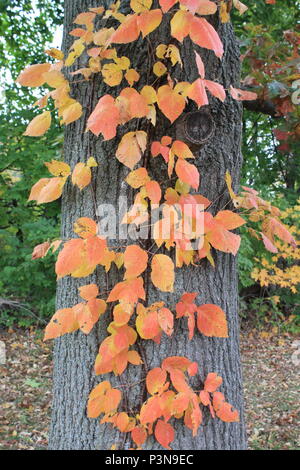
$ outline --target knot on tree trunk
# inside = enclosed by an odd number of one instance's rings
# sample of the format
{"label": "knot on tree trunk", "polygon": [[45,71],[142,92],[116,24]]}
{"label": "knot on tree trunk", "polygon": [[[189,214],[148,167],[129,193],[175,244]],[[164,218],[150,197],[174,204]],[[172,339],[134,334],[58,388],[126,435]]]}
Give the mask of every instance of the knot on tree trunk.
{"label": "knot on tree trunk", "polygon": [[215,124],[211,114],[208,108],[204,108],[193,112],[186,113],[180,117],[176,123],[176,138],[183,141],[190,146],[191,150],[198,150],[205,144],[209,141],[213,134],[215,129]]}

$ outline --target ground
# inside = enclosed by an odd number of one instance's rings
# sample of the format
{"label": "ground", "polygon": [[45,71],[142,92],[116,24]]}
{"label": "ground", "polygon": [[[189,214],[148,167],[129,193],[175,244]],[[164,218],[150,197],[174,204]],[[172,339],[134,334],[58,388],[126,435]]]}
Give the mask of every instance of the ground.
{"label": "ground", "polygon": [[[295,344],[299,346],[299,341],[295,337],[266,334],[259,335],[256,331],[242,333],[241,339],[245,393],[247,426],[249,449],[270,450],[300,449],[299,422],[299,363],[295,359]],[[42,340],[42,333],[38,331],[10,330],[0,332],[0,340],[5,343],[7,360],[5,365],[0,366],[0,394],[1,398],[0,409],[0,450],[25,449],[34,450],[47,448],[47,436],[51,410],[51,385],[52,361],[51,342],[45,344]]]}

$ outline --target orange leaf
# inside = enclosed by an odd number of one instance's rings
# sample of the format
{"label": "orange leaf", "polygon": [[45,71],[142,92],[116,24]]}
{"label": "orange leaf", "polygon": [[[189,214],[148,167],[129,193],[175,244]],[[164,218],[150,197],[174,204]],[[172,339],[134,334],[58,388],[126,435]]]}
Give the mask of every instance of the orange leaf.
{"label": "orange leaf", "polygon": [[125,74],[125,78],[131,87],[135,82],[139,81],[140,77],[139,73],[134,69],[129,69]]}
{"label": "orange leaf", "polygon": [[159,396],[155,396],[150,398],[149,398],[147,402],[142,405],[140,415],[140,420],[141,424],[145,424],[152,423],[159,417],[161,416],[162,412],[160,405],[160,401]]}
{"label": "orange leaf", "polygon": [[44,178],[40,180],[32,187],[30,195],[28,201],[36,200],[38,204],[44,203],[51,202],[57,199],[61,196],[62,192],[66,179],[66,177],[56,177],[54,178]]}
{"label": "orange leaf", "polygon": [[29,124],[26,129],[26,130],[23,135],[28,136],[38,137],[43,135],[50,128],[51,124],[51,113],[48,111],[44,111],[43,113],[35,117]]}
{"label": "orange leaf", "polygon": [[122,432],[126,432],[127,427],[129,423],[129,417],[126,412],[122,412],[117,414],[116,425],[118,429]]}
{"label": "orange leaf", "polygon": [[230,86],[230,93],[233,98],[240,101],[247,100],[255,100],[257,99],[257,95],[256,93],[243,90]]}
{"label": "orange leaf", "polygon": [[92,113],[89,117],[87,123],[87,129],[94,133],[97,137],[101,133],[103,134],[104,140],[110,140],[116,136],[116,129],[119,122],[120,117],[118,108],[115,104],[114,98],[109,95],[104,95],[106,96],[101,97],[97,105]]}
{"label": "orange leaf", "polygon": [[125,20],[117,29],[110,38],[111,43],[123,44],[132,42],[136,40],[139,36],[140,32],[137,21],[138,17],[137,13],[132,15],[128,15]]}
{"label": "orange leaf", "polygon": [[146,132],[142,131],[137,131],[135,132],[130,132],[124,135],[121,140],[119,144],[116,152],[116,156],[119,161],[131,169],[140,161],[141,157],[144,152],[146,148],[147,142],[147,136]]}
{"label": "orange leaf", "polygon": [[160,25],[162,18],[162,13],[160,9],[153,9],[155,10],[146,11],[140,14],[137,20],[138,29],[141,31],[143,37],[144,37],[153,31]]}
{"label": "orange leaf", "polygon": [[82,107],[80,103],[75,101],[72,101],[68,106],[64,108],[61,114],[62,116],[62,123],[66,124],[67,125],[79,119],[82,115]]}
{"label": "orange leaf", "polygon": [[161,7],[163,12],[165,13],[165,12],[169,11],[170,8],[175,5],[178,1],[179,0],[159,0],[159,3]]}
{"label": "orange leaf", "polygon": [[141,313],[137,316],[136,321],[136,328],[141,338],[146,339],[151,339],[153,340],[160,334],[161,330],[158,321],[158,315],[156,311],[153,311],[149,313]]}
{"label": "orange leaf", "polygon": [[216,412],[216,414],[222,421],[227,422],[238,422],[239,420],[239,414],[237,410],[233,410],[231,405],[229,403],[225,402],[225,398],[223,394],[220,392],[217,392],[213,393],[213,407]]}
{"label": "orange leaf", "polygon": [[186,183],[192,187],[197,190],[199,186],[200,175],[195,165],[193,165],[182,159],[178,159],[175,166],[175,171],[177,175],[182,182]]}
{"label": "orange leaf", "polygon": [[173,332],[174,318],[172,313],[169,309],[165,308],[162,308],[158,310],[158,321],[159,325],[164,332],[169,336],[171,336]]}
{"label": "orange leaf", "polygon": [[[171,149],[174,154],[179,158],[186,159],[190,158],[194,158],[194,156],[189,148],[184,142],[177,140],[173,142]],[[162,144],[165,145],[167,144],[163,144],[163,138],[162,140]]]}
{"label": "orange leaf", "polygon": [[[147,116],[149,110],[147,104],[147,99],[139,93],[133,88],[127,87],[121,91],[120,95],[115,102],[118,104],[120,99],[124,106],[125,103],[125,107],[127,115],[127,119],[124,119],[124,123],[131,119],[136,118],[141,118]],[[141,130],[136,132],[142,132]]]}
{"label": "orange leaf", "polygon": [[158,90],[157,95],[158,105],[160,109],[167,118],[173,123],[182,113],[185,107],[185,101],[184,97],[179,94],[175,91],[168,85],[162,85]]}
{"label": "orange leaf", "polygon": [[165,422],[166,421],[158,420],[155,429],[155,437],[158,442],[165,448],[170,450],[172,448],[168,445],[174,440],[175,436],[175,432],[174,429],[170,424]]}
{"label": "orange leaf", "polygon": [[212,95],[224,102],[225,98],[226,98],[226,94],[224,89],[223,86],[213,81],[208,80],[204,80],[205,87],[209,90]]}
{"label": "orange leaf", "polygon": [[66,163],[55,160],[50,161],[52,162],[45,162],[45,166],[47,167],[49,172],[54,176],[69,176],[71,172],[70,166],[67,164]]}
{"label": "orange leaf", "polygon": [[158,254],[153,257],[151,265],[152,270],[151,273],[151,279],[154,285],[162,291],[167,292],[173,292],[174,278],[175,280],[174,266],[173,262],[170,257],[163,254]]}
{"label": "orange leaf", "polygon": [[200,15],[210,15],[214,14],[217,10],[217,6],[213,1],[207,0],[201,0],[201,1],[197,9],[197,13]]}
{"label": "orange leaf", "polygon": [[235,256],[238,251],[241,239],[239,235],[234,234],[227,230],[223,228],[223,226],[219,224],[215,224],[212,230],[207,233],[206,238],[209,243],[216,249],[227,253],[231,253]]}
{"label": "orange leaf", "polygon": [[208,105],[208,99],[205,88],[205,82],[203,79],[199,78],[197,80],[192,83],[188,90],[188,97],[196,102],[199,108],[200,107],[206,105]]}
{"label": "orange leaf", "polygon": [[162,196],[161,191],[161,189],[159,183],[156,181],[150,181],[146,183],[145,187],[147,195],[147,196],[153,204],[159,204],[160,201]]}
{"label": "orange leaf", "polygon": [[45,330],[44,341],[51,339],[56,338],[65,334],[70,333],[78,329],[78,325],[76,317],[72,309],[70,307],[65,309],[61,309],[56,312],[47,326]]}
{"label": "orange leaf", "polygon": [[81,162],[80,162],[75,165],[72,175],[72,182],[73,184],[78,186],[80,190],[89,185],[91,181],[91,169],[83,163]]}
{"label": "orange leaf", "polygon": [[205,48],[210,49],[214,51],[217,57],[221,58],[224,51],[223,46],[218,34],[211,24],[204,18],[193,17],[190,21],[190,37],[193,42],[199,46]]}
{"label": "orange leaf", "polygon": [[162,364],[162,368],[167,370],[168,371],[179,369],[179,370],[186,371],[188,368],[192,363],[192,361],[191,361],[185,357],[181,356],[172,356],[165,359]]}
{"label": "orange leaf", "polygon": [[96,222],[89,218],[85,217],[81,217],[74,223],[74,227],[73,228],[75,233],[79,235],[82,238],[87,238],[95,236],[97,233],[97,226]]}
{"label": "orange leaf", "polygon": [[246,222],[244,219],[237,214],[231,211],[227,210],[222,210],[224,211],[219,211],[214,218],[214,219],[226,229],[228,230],[232,230],[237,228],[245,224]]}
{"label": "orange leaf", "polygon": [[136,426],[131,432],[131,436],[136,445],[139,447],[146,441],[147,437],[147,433],[143,427],[141,426]]}
{"label": "orange leaf", "polygon": [[136,189],[140,188],[140,187],[145,185],[150,179],[147,171],[146,168],[141,167],[136,170],[131,171],[128,176],[127,175],[126,181],[130,186]]}
{"label": "orange leaf", "polygon": [[204,390],[211,393],[216,391],[217,389],[222,383],[223,382],[222,377],[218,376],[216,373],[209,373],[204,383]]}
{"label": "orange leaf", "polygon": [[111,302],[119,300],[123,300],[125,302],[130,303],[128,304],[136,303],[139,298],[145,300],[145,293],[143,285],[143,279],[140,277],[136,279],[127,280],[116,284],[110,293],[107,302]]}
{"label": "orange leaf", "polygon": [[138,276],[145,271],[147,267],[148,259],[148,255],[146,251],[142,249],[137,245],[131,245],[126,248],[124,255],[124,266],[126,270],[124,277],[124,279],[134,278]]}
{"label": "orange leaf", "polygon": [[166,382],[167,377],[167,373],[163,370],[161,368],[157,367],[148,372],[146,379],[146,386],[148,391],[151,395],[155,395],[156,393],[160,394],[164,391],[164,387]]}
{"label": "orange leaf", "polygon": [[197,308],[197,326],[200,332],[206,336],[228,337],[227,323],[226,316],[223,310],[219,306],[212,304],[204,304]]}
{"label": "orange leaf", "polygon": [[79,268],[83,261],[84,243],[83,239],[74,239],[67,241],[64,245],[63,249],[59,253],[55,267],[55,271],[58,277],[62,277],[66,275],[70,274],[74,271]]}
{"label": "orange leaf", "polygon": [[23,86],[36,87],[43,85],[45,83],[45,79],[43,75],[44,73],[49,71],[51,64],[45,63],[43,64],[38,64],[32,65],[26,68],[21,72],[16,81],[18,83]]}
{"label": "orange leaf", "polygon": [[95,284],[89,284],[87,285],[86,285],[79,287],[79,295],[85,300],[89,300],[97,297],[99,293],[99,290],[97,285]]}

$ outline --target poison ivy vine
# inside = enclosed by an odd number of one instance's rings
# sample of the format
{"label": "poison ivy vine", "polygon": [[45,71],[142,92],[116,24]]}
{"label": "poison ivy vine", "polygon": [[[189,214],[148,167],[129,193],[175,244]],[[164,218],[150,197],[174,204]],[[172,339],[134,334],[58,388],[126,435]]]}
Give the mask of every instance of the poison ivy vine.
{"label": "poison ivy vine", "polygon": [[[34,248],[33,259],[43,257],[51,250],[55,251],[60,247],[55,269],[58,278],[69,275],[78,278],[90,276],[100,264],[108,274],[113,263],[123,274],[123,279],[108,292],[101,292],[95,283],[78,288],[82,303],[57,311],[46,328],[45,340],[80,330],[87,335],[112,303],[113,320],[107,330],[109,334],[100,345],[95,364],[95,374],[122,374],[128,365],[140,366],[145,360],[135,348],[137,341],[152,341],[159,343],[163,334],[173,336],[175,320],[186,316],[190,340],[197,331],[208,337],[228,338],[226,314],[217,304],[195,304],[197,292],[184,292],[177,305],[167,306],[162,301],[146,306],[143,275],[148,268],[153,286],[163,292],[174,292],[175,267],[199,264],[204,257],[214,266],[211,248],[236,255],[240,244],[240,236],[231,231],[247,223],[249,232],[263,241],[267,249],[274,251],[275,236],[295,247],[295,241],[286,227],[279,219],[280,211],[259,197],[255,190],[247,188],[238,196],[232,191],[230,173],[226,174],[227,187],[234,205],[241,210],[244,217],[225,208],[213,216],[210,212],[211,201],[190,189],[198,191],[200,179],[199,171],[192,161],[196,158],[185,142],[163,135],[160,141],[150,141],[147,131],[137,130],[125,133],[116,147],[116,159],[131,170],[126,179],[127,184],[137,191],[133,205],[123,219],[122,223],[137,226],[149,221],[149,208],[158,207],[162,200],[162,217],[153,225],[153,237],[158,249],[153,252],[135,244],[113,250],[98,230],[97,223],[88,217],[79,218],[74,225],[75,238],[44,243]],[[218,11],[223,22],[229,21],[228,2],[220,1],[178,0],[159,0],[160,8],[152,9],[152,0],[130,0],[132,14],[124,15],[119,10],[120,2],[113,4],[106,11],[101,6],[79,14],[73,22],[78,26],[70,32],[75,39],[66,58],[57,48],[45,51],[56,62],[31,65],[21,73],[16,82],[23,86],[36,87],[46,85],[53,89],[35,103],[41,109],[46,108],[49,98],[53,99],[61,123],[67,125],[82,117],[82,105],[72,97],[67,75],[82,75],[88,82],[94,74],[102,74],[103,81],[112,88],[128,82],[117,96],[107,94],[101,97],[87,120],[86,130],[106,140],[115,139],[118,127],[134,119],[145,118],[155,127],[157,108],[172,122],[181,116],[189,99],[199,107],[209,104],[207,92],[224,102],[227,91],[235,100],[253,100],[257,94],[230,86],[226,91],[221,84],[205,78],[205,66],[198,52],[193,56],[200,76],[193,82],[175,82],[168,72],[169,66],[182,65],[180,50],[175,44],[159,44],[155,51],[157,60],[152,64],[154,76],[165,79],[164,84],[148,83],[140,89],[138,85],[140,78],[139,71],[131,67],[130,58],[118,55],[117,45],[133,42],[141,36],[145,38],[160,26],[164,15],[170,20],[171,36],[180,43],[188,36],[198,46],[211,50],[222,61],[223,46],[218,34],[205,17]],[[112,387],[108,380],[102,381],[91,391],[86,412],[91,419],[102,415],[101,423],[110,423],[121,432],[130,433],[135,447],[140,448],[151,433],[163,447],[169,449],[176,435],[170,419],[182,419],[195,436],[202,421],[202,407],[208,407],[211,415],[227,422],[239,421],[239,416],[218,389],[223,379],[211,371],[198,391],[189,384],[189,378],[197,375],[198,365],[187,358],[172,356],[162,360],[161,366],[148,371],[142,381],[149,396],[137,412],[122,408],[122,391]],[[91,183],[93,168],[99,165],[94,157],[89,156],[86,163],[79,163],[72,169],[64,162],[53,160],[45,165],[53,177],[40,179],[33,187],[29,199],[41,204],[58,199],[68,178],[82,191]],[[143,154],[148,146],[153,158],[161,158],[170,181],[175,171],[177,183],[164,191],[141,164]],[[51,126],[51,111],[45,110],[30,122],[24,135],[36,137],[43,135]],[[85,52],[87,59],[86,66],[70,73],[68,69]],[[167,250],[175,249],[175,263],[169,255],[155,252],[164,245]],[[105,21],[112,17],[121,24],[115,29],[105,27]],[[246,7],[239,1],[233,0],[233,5],[242,13]],[[103,20],[104,27],[96,30],[94,24],[97,16],[97,24]],[[250,224],[262,224],[259,230]]]}

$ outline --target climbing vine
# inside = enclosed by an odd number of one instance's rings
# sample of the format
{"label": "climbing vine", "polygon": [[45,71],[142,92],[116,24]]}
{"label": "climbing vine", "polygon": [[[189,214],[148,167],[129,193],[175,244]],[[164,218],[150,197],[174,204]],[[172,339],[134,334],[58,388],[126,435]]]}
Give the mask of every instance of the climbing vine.
{"label": "climbing vine", "polygon": [[[212,201],[197,193],[200,183],[200,174],[193,162],[195,155],[186,142],[163,134],[160,141],[151,141],[150,125],[155,127],[158,110],[172,123],[179,119],[190,100],[199,108],[209,105],[208,92],[222,102],[226,99],[253,100],[257,94],[232,86],[226,91],[221,83],[207,79],[204,64],[196,46],[212,50],[218,59],[222,60],[223,46],[218,34],[205,17],[218,12],[222,22],[229,22],[231,3],[242,13],[246,8],[240,1],[179,0],[159,0],[159,8],[152,9],[152,0],[130,0],[132,13],[125,15],[120,12],[120,2],[113,3],[107,11],[101,6],[79,14],[74,20],[75,27],[70,33],[75,39],[66,57],[59,49],[45,51],[55,62],[28,66],[16,80],[22,86],[37,87],[45,85],[53,89],[35,103],[41,109],[46,108],[49,98],[53,100],[61,124],[67,125],[83,117],[82,105],[72,97],[68,76],[80,76],[81,81],[91,81],[95,74],[102,76],[103,82],[112,88],[127,83],[118,95],[104,94],[87,119],[86,131],[107,140],[115,139],[118,127],[134,119],[145,119],[145,130],[139,129],[125,133],[116,145],[115,157],[130,170],[125,182],[137,192],[133,204],[121,223],[138,227],[145,223],[151,224],[156,249],[146,249],[137,244],[112,249],[98,230],[97,222],[87,217],[80,217],[74,224],[75,239],[45,241],[34,249],[33,258],[39,258],[60,248],[55,268],[58,279],[69,275],[76,278],[88,277],[100,265],[108,274],[113,264],[124,276],[111,290],[101,292],[95,283],[79,287],[80,303],[57,311],[46,328],[44,340],[48,340],[79,330],[88,335],[101,316],[112,306],[112,320],[107,329],[108,335],[100,345],[94,368],[96,375],[122,374],[128,365],[144,366],[145,372],[141,385],[149,396],[137,410],[129,410],[123,402],[123,390],[113,388],[108,380],[102,381],[91,391],[87,406],[88,418],[97,418],[101,415],[101,423],[109,423],[123,433],[130,433],[134,446],[140,448],[152,433],[163,447],[169,449],[176,435],[170,419],[182,419],[195,436],[202,421],[202,408],[208,407],[212,418],[218,418],[226,422],[239,421],[239,414],[218,390],[223,379],[214,372],[208,374],[200,389],[195,390],[188,380],[198,372],[198,365],[185,357],[173,356],[164,358],[160,366],[147,371],[142,345],[144,340],[160,343],[162,335],[173,336],[176,319],[187,317],[189,341],[195,334],[223,338],[228,337],[226,314],[217,304],[196,305],[197,292],[183,292],[177,305],[167,305],[163,302],[145,305],[146,296],[143,277],[148,269],[152,284],[161,292],[174,292],[175,269],[187,265],[199,265],[204,257],[214,266],[213,249],[236,255],[240,244],[240,236],[232,231],[245,224],[252,235],[262,240],[268,250],[274,252],[275,237],[295,247],[296,242],[285,225],[280,220],[280,211],[259,197],[257,191],[245,187],[239,196],[233,192],[230,173],[226,173],[226,185],[234,206],[241,211],[241,215],[225,208],[214,215],[210,212]],[[41,204],[59,199],[68,177],[81,192],[91,183],[93,168],[98,166],[96,156],[89,155],[85,163],[77,163],[73,169],[65,162],[53,160],[46,165],[52,177],[42,179],[33,186],[28,200]],[[145,39],[160,26],[164,18],[169,21],[172,43],[158,45],[146,85],[139,87],[140,72],[131,67],[130,58],[118,54],[118,46],[136,41],[141,35]],[[188,36],[195,46],[194,57],[199,77],[192,83],[172,80],[171,68],[183,64],[177,42],[181,43]],[[164,189],[152,177],[142,159],[147,148],[152,158],[161,158],[170,182],[175,178],[175,186]],[[24,135],[35,137],[43,135],[51,126],[51,111],[45,110],[31,121]],[[86,58],[86,65],[71,73],[69,69],[81,55]],[[162,217],[152,223],[149,213],[161,204]],[[175,251],[175,262],[170,255],[156,252],[161,248]],[[117,28],[106,27],[109,18],[121,23]]]}

